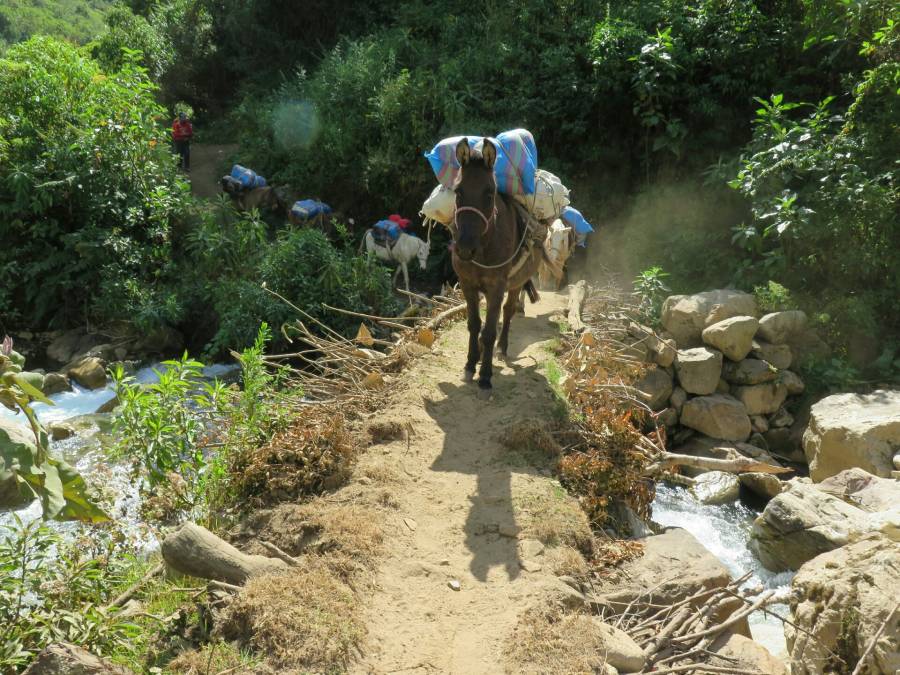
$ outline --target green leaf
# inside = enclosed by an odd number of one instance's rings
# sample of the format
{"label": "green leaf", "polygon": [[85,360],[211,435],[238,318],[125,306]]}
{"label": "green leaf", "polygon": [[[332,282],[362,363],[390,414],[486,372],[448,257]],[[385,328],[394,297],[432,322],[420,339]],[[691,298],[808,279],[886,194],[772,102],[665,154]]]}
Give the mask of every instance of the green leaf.
{"label": "green leaf", "polygon": [[52,459],[48,461],[55,463],[62,487],[62,493],[66,504],[56,516],[58,520],[76,520],[84,522],[97,523],[110,521],[110,517],[101,509],[91,501],[87,493],[87,487],[83,478],[73,467],[64,461]]}
{"label": "green leaf", "polygon": [[44,395],[41,391],[30,384],[23,373],[15,373],[12,378],[14,382],[19,388],[33,399],[52,406],[56,404]]}

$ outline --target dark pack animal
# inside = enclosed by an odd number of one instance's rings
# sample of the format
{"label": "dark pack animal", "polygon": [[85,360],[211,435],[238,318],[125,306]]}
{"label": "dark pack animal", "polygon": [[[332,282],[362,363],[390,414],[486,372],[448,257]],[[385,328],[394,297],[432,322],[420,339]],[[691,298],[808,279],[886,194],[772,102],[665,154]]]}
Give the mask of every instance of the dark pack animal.
{"label": "dark pack animal", "polygon": [[[481,152],[470,148],[468,139],[463,138],[456,146],[456,156],[461,168],[455,185],[456,203],[452,264],[457,274],[467,305],[469,340],[464,375],[466,381],[474,380],[477,364],[481,363],[478,380],[480,398],[489,399],[492,392],[492,358],[502,306],[502,326],[497,344],[499,353],[505,358],[508,348],[510,324],[515,313],[519,293],[524,288],[532,302],[537,302],[538,296],[531,279],[543,257],[543,246],[530,246],[528,226],[512,200],[499,193],[494,172],[497,151],[491,140],[485,139]],[[487,303],[486,317],[482,325],[479,308],[481,294]]]}

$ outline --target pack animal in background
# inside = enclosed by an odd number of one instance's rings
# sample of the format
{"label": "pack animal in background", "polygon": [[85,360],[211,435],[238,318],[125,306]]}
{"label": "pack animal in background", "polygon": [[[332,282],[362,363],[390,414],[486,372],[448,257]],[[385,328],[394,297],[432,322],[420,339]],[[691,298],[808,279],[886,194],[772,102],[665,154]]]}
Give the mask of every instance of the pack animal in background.
{"label": "pack animal in background", "polygon": [[576,242],[576,235],[573,227],[559,219],[555,219],[548,230],[544,246],[548,258],[552,266],[542,262],[538,270],[538,278],[543,288],[551,288],[558,289],[561,284],[565,265],[572,252]]}
{"label": "pack animal in background", "polygon": [[456,147],[460,140],[468,138],[469,147],[480,152],[485,141],[492,142],[497,149],[497,160],[494,167],[498,190],[503,193],[511,195],[525,195],[533,193],[535,189],[535,173],[537,169],[537,149],[532,134],[523,128],[501,133],[494,139],[477,136],[460,136],[444,139],[437,144],[430,152],[425,154],[439,183],[448,189],[452,189],[456,181],[460,168],[456,155]]}
{"label": "pack animal in background", "polygon": [[593,228],[590,224],[578,210],[568,205],[563,211],[561,217],[565,222],[574,228],[576,244],[581,247],[585,247],[587,235],[594,232]]}
{"label": "pack animal in background", "polygon": [[250,189],[266,187],[267,183],[265,178],[257,174],[253,171],[240,165],[234,164],[230,173],[230,177],[239,182],[243,189]]}
{"label": "pack animal in background", "polygon": [[318,200],[308,199],[296,201],[291,208],[289,214],[289,221],[294,225],[302,225],[314,220],[321,220],[333,212],[332,208],[327,204]]}
{"label": "pack animal in background", "polygon": [[513,197],[525,207],[534,216],[540,220],[546,220],[560,218],[565,208],[570,204],[569,191],[557,176],[548,171],[538,169],[535,174],[535,191],[531,194],[518,194]]}
{"label": "pack animal in background", "polygon": [[380,260],[398,265],[392,281],[396,285],[399,273],[403,273],[406,290],[409,291],[409,278],[408,265],[412,260],[417,258],[421,269],[425,271],[430,248],[430,240],[424,241],[407,231],[412,222],[398,214],[392,214],[386,219],[377,222],[364,236],[362,245],[370,255],[374,255]]}

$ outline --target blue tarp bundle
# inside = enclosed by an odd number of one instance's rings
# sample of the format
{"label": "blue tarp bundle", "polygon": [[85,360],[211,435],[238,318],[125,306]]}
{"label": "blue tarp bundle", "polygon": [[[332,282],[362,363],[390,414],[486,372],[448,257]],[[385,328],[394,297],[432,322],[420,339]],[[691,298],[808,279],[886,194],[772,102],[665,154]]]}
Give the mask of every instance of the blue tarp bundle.
{"label": "blue tarp bundle", "polygon": [[292,207],[291,212],[297,219],[306,220],[314,218],[320,215],[327,215],[332,213],[332,209],[329,205],[317,200],[308,199],[295,202]]}
{"label": "blue tarp bundle", "polygon": [[402,230],[399,224],[393,220],[385,219],[386,220],[381,220],[375,223],[375,228],[383,231],[393,240],[397,240]]}
{"label": "blue tarp bundle", "polygon": [[579,246],[585,246],[584,242],[586,235],[593,232],[593,228],[590,224],[578,210],[568,205],[562,212],[562,219],[568,224],[573,227],[578,236]]}
{"label": "blue tarp bundle", "polygon": [[240,182],[244,189],[251,189],[263,187],[267,185],[265,178],[257,174],[253,171],[237,164],[232,167],[230,176]]}
{"label": "blue tarp bundle", "polygon": [[[469,147],[474,148],[485,141],[494,143],[498,151],[494,171],[499,191],[508,195],[525,194],[533,194],[535,190],[535,175],[538,160],[536,144],[531,133],[523,129],[516,129],[501,133],[494,139],[486,139],[480,136],[468,136]],[[430,152],[425,154],[438,181],[447,188],[453,188],[460,167],[456,157],[456,146],[464,136],[442,139]]]}

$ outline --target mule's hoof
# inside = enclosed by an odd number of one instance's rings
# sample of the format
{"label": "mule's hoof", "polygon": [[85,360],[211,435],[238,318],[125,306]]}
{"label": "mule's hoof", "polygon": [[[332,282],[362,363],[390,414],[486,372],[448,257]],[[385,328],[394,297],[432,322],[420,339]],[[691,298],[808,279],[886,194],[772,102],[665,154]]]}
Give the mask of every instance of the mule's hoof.
{"label": "mule's hoof", "polygon": [[483,388],[485,387],[479,387],[477,396],[479,400],[484,401],[488,401],[492,399],[493,391],[491,387]]}
{"label": "mule's hoof", "polygon": [[472,383],[474,380],[475,373],[476,372],[472,371],[465,370],[463,376],[463,381],[467,383]]}

